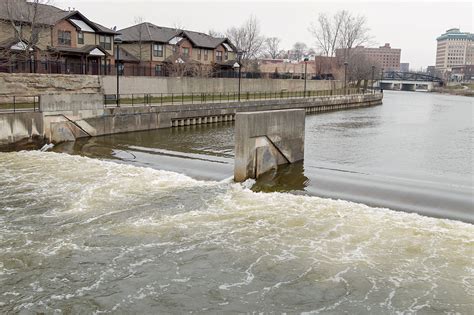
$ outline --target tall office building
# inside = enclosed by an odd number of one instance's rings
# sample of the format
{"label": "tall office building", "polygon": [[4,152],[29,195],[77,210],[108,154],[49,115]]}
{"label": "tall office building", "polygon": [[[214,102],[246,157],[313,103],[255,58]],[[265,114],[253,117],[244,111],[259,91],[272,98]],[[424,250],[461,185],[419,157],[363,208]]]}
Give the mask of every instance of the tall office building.
{"label": "tall office building", "polygon": [[437,38],[436,68],[436,70],[442,72],[451,71],[452,67],[466,65],[470,65],[474,64],[474,34],[466,32],[461,32],[459,28],[453,28],[448,30],[443,34]]}

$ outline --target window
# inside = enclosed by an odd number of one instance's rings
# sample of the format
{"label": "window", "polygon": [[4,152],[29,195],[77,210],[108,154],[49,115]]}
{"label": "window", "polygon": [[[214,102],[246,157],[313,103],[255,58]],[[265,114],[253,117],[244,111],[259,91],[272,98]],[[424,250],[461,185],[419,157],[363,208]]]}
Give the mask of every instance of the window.
{"label": "window", "polygon": [[216,51],[216,61],[222,61],[222,51]]}
{"label": "window", "polygon": [[207,61],[208,59],[208,50],[204,50],[204,61]]}
{"label": "window", "polygon": [[190,50],[188,50],[190,49],[186,47],[184,48],[183,49],[183,56],[185,57],[189,57]]}
{"label": "window", "polygon": [[201,60],[201,54],[202,50],[200,48],[197,52],[197,60]]}
{"label": "window", "polygon": [[78,44],[84,44],[84,33],[82,32],[78,32]]}
{"label": "window", "polygon": [[163,57],[163,45],[159,44],[154,44],[153,47],[153,56],[156,57]]}
{"label": "window", "polygon": [[100,47],[104,48],[106,50],[111,50],[111,38],[110,36],[100,35],[99,39],[99,43]]}
{"label": "window", "polygon": [[225,60],[228,60],[228,52],[226,51],[224,56]]}
{"label": "window", "polygon": [[162,74],[162,65],[155,65],[155,76],[161,76]]}
{"label": "window", "polygon": [[72,46],[71,45],[71,32],[69,31],[63,31],[59,30],[58,33],[58,45]]}

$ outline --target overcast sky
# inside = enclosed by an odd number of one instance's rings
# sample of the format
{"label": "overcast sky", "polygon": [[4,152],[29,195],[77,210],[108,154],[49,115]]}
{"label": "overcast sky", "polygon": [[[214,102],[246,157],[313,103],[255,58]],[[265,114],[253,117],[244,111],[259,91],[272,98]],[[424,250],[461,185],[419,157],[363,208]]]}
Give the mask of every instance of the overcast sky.
{"label": "overcast sky", "polygon": [[252,14],[258,18],[263,36],[282,38],[282,49],[290,49],[295,42],[300,41],[304,42],[309,46],[316,46],[308,28],[320,12],[333,13],[344,8],[355,14],[366,15],[375,46],[391,43],[392,48],[402,48],[401,62],[409,62],[412,69],[434,65],[436,50],[436,37],[449,28],[458,27],[463,31],[473,32],[473,6],[472,1],[345,1],[234,1],[230,0],[210,1],[189,0],[185,1],[172,1],[150,0],[146,1],[116,0],[54,0],[55,5],[64,9],[70,7],[80,11],[92,20],[109,27],[116,26],[120,29],[134,24],[135,16],[158,25],[171,27],[178,25],[188,29],[207,33],[210,29],[222,32],[232,26],[241,24]]}

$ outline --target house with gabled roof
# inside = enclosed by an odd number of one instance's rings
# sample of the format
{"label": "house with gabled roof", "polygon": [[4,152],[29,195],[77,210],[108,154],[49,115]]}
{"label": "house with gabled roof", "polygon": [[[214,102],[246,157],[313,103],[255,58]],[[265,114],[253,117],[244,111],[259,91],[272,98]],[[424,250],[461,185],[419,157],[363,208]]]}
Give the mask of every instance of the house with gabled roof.
{"label": "house with gabled roof", "polygon": [[113,39],[117,32],[90,20],[78,11],[66,11],[51,5],[39,4],[22,0],[0,1],[0,70],[12,72],[26,70],[18,68],[27,64],[31,69],[27,72],[53,73],[105,74],[114,62],[114,50]]}
{"label": "house with gabled roof", "polygon": [[[236,47],[226,38],[218,38],[202,33],[187,30],[158,26],[148,22],[144,22],[118,31],[121,35],[123,42],[121,46],[125,51],[140,60],[140,69],[145,72],[144,75],[195,75],[222,69],[231,69],[235,63],[236,57]],[[136,69],[135,65],[129,65],[127,71],[127,62],[123,60],[125,72],[124,75],[131,74],[131,69]]]}

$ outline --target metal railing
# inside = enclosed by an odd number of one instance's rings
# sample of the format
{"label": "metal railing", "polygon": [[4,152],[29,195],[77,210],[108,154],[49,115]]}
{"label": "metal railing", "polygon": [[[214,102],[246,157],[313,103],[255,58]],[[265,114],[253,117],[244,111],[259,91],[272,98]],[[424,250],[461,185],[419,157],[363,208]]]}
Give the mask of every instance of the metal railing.
{"label": "metal railing", "polygon": [[[104,107],[125,106],[150,106],[195,104],[212,103],[226,103],[239,102],[239,92],[224,92],[222,93],[156,93],[134,94],[119,94],[117,100],[117,94],[108,94],[104,95]],[[240,92],[240,102],[256,100],[289,99],[325,97],[341,95],[362,94],[370,94],[372,91],[359,88],[340,88],[342,89],[306,91],[291,91],[269,92]]]}
{"label": "metal railing", "polygon": [[26,96],[16,95],[14,96],[0,96],[0,113],[5,112],[37,112],[41,111],[40,108],[40,96]]}

